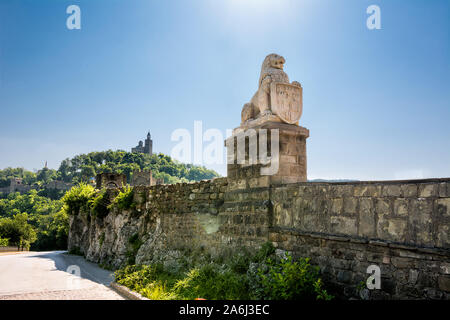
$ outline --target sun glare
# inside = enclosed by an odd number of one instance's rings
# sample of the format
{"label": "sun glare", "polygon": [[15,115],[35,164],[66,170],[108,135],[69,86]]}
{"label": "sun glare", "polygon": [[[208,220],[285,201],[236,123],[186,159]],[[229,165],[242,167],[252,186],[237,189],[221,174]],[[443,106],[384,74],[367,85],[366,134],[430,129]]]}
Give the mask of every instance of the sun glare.
{"label": "sun glare", "polygon": [[282,9],[284,7],[291,1],[288,0],[229,0],[227,2],[231,9],[235,10],[253,12],[260,12],[276,10]]}
{"label": "sun glare", "polygon": [[228,31],[233,31],[244,34],[255,32],[260,32],[267,29],[272,29],[276,25],[279,27],[289,22],[294,17],[302,16],[304,12],[304,1],[299,5],[300,1],[296,0],[221,0],[211,2],[211,12],[215,12],[220,21],[224,24]]}

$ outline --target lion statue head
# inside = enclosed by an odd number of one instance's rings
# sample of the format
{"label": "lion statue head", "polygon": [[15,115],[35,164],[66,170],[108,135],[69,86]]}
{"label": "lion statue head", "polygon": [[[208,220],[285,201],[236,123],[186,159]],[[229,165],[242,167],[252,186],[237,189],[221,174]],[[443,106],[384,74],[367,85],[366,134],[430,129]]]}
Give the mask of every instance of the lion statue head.
{"label": "lion statue head", "polygon": [[289,80],[287,74],[283,70],[284,65],[286,61],[283,57],[277,54],[268,54],[264,60],[261,68],[261,72],[259,82],[259,87],[266,76],[271,75],[269,76],[275,75],[278,81],[287,82],[288,84]]}

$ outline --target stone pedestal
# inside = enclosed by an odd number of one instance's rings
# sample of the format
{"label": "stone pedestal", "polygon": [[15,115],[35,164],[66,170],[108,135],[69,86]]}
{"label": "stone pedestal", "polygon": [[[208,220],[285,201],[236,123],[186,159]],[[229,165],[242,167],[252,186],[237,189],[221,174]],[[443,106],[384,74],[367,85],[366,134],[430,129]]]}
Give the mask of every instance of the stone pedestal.
{"label": "stone pedestal", "polygon": [[[288,124],[281,122],[277,116],[272,115],[268,115],[243,124],[239,127],[233,130],[233,134],[225,142],[227,149],[228,156],[227,169],[227,176],[231,179],[239,179],[262,178],[268,184],[279,184],[301,182],[307,181],[307,173],[306,140],[309,136],[309,130],[295,124]],[[272,138],[276,143],[276,132],[278,132],[278,157],[276,155],[276,145],[273,151]],[[268,155],[269,163],[264,163],[264,159],[261,155],[261,151]],[[251,152],[250,145],[257,149],[258,155],[256,160],[254,156],[255,152]],[[238,158],[243,159],[242,152],[245,149],[245,163],[238,163]],[[245,148],[239,145],[239,141],[245,141]],[[279,166],[277,171],[267,170]],[[264,145],[266,145],[267,153],[264,152]],[[241,148],[241,154],[238,148]],[[278,158],[278,165],[276,162]]]}

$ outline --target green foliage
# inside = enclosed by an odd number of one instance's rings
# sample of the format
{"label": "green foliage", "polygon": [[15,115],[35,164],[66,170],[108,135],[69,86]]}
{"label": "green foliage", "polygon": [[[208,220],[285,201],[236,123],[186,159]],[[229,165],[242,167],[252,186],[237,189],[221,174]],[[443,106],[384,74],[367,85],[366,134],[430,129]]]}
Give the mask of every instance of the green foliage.
{"label": "green foliage", "polygon": [[18,248],[24,248],[28,249],[31,243],[35,242],[37,239],[37,235],[35,230],[28,222],[28,213],[19,213],[12,217],[4,218],[0,218],[0,238],[9,238],[9,243],[18,246]]}
{"label": "green foliage", "polygon": [[52,200],[58,200],[62,198],[66,192],[65,190],[51,189],[46,188],[38,190],[37,194],[42,197],[51,199]]}
{"label": "green foliage", "polygon": [[[108,150],[101,152],[93,152],[76,156],[62,161],[58,170],[43,168],[35,173],[21,168],[7,168],[0,171],[0,188],[10,186],[11,178],[21,178],[24,185],[33,185],[38,191],[32,190],[25,194],[13,193],[6,195],[0,193],[0,217],[12,218],[19,214],[28,213],[28,224],[37,232],[37,241],[22,240],[24,246],[31,244],[33,250],[46,250],[63,249],[67,247],[68,215],[77,215],[82,209],[87,215],[91,209],[92,216],[102,217],[107,214],[110,203],[109,195],[103,192],[97,193],[89,183],[98,173],[125,173],[130,183],[134,170],[152,170],[154,177],[162,179],[169,184],[173,183],[195,181],[217,177],[217,173],[203,167],[180,163],[163,154],[151,155]],[[133,190],[126,186],[114,200],[114,204],[120,209],[133,209]],[[45,189],[45,184],[56,180],[60,180],[77,185],[64,194],[63,190]],[[134,259],[130,250],[130,262]]]}
{"label": "green foliage", "polygon": [[[289,255],[282,259],[276,257],[274,248],[271,243],[266,243],[257,253],[252,253],[245,249],[226,253],[219,257],[213,259],[206,255],[198,256],[198,252],[191,252],[192,256],[184,256],[179,262],[179,269],[160,264],[142,265],[130,265],[115,272],[115,278],[118,283],[138,292],[147,297],[154,300],[187,299],[203,298],[208,299],[225,299],[229,300],[238,299],[321,299],[328,300],[333,298],[324,289],[316,267],[309,265],[308,259],[301,259],[294,261]],[[137,237],[129,240],[137,241]]]}
{"label": "green foliage", "polygon": [[264,261],[275,254],[275,248],[271,242],[267,242],[265,243],[264,243],[255,255],[253,261],[253,262]]}
{"label": "green foliage", "polygon": [[135,204],[133,201],[134,193],[133,189],[129,186],[125,186],[119,193],[112,202],[111,206],[116,206],[120,209],[123,210],[134,208]]}
{"label": "green foliage", "polygon": [[44,167],[44,168],[38,171],[36,176],[36,180],[41,183],[43,184],[48,183],[58,178],[58,172],[55,170]]}
{"label": "green foliage", "polygon": [[168,156],[160,153],[152,155],[126,152],[121,150],[115,151],[110,150],[99,152],[93,152],[86,154],[81,154],[76,156],[71,159],[66,159],[62,161],[58,170],[58,175],[63,181],[75,183],[82,182],[89,182],[89,179],[100,173],[122,173],[126,175],[128,182],[131,182],[133,171],[138,170],[152,170],[154,177],[164,179],[164,183],[171,183],[195,181],[206,179],[211,179],[219,176],[215,171],[207,169],[204,167],[187,164],[182,164]]}
{"label": "green foliage", "polygon": [[7,247],[9,244],[9,239],[4,238],[6,239],[4,239],[0,238],[0,247]]}
{"label": "green foliage", "polygon": [[30,185],[42,185],[46,183],[50,182],[54,180],[60,179],[60,173],[56,170],[51,169],[47,168],[43,168],[35,173],[24,169],[25,168],[14,168],[8,167],[0,171],[0,187],[6,187],[10,186],[10,180],[13,178],[21,178],[23,184]]}
{"label": "green foliage", "polygon": [[128,264],[130,264],[130,265],[135,263],[135,258],[137,253],[139,249],[142,244],[142,242],[140,239],[138,234],[134,234],[134,235],[130,237],[128,241],[127,260]]}
{"label": "green foliage", "polygon": [[105,233],[103,232],[100,237],[99,240],[99,244],[101,248],[103,244],[105,239]]}
{"label": "green foliage", "polygon": [[96,217],[101,218],[105,217],[109,212],[108,206],[111,204],[110,195],[105,189],[103,190],[102,190],[96,195],[91,199],[89,201],[92,217]]}
{"label": "green foliage", "polygon": [[200,297],[206,299],[224,299],[228,300],[243,299],[248,299],[248,282],[245,275],[234,272],[229,268],[220,269],[218,265],[211,263],[190,270],[184,279],[180,279],[173,288],[173,292],[182,297],[191,300]]}
{"label": "green foliage", "polygon": [[67,249],[67,242],[69,223],[69,218],[67,212],[64,210],[60,210],[60,211],[46,215],[38,216],[37,221],[38,221],[37,228],[37,240],[32,246],[32,250],[44,250]]}
{"label": "green foliage", "polygon": [[27,213],[28,217],[28,223],[37,231],[37,240],[31,244],[31,250],[44,250],[67,249],[68,221],[68,217],[65,211],[62,210],[63,202],[58,200],[54,200],[40,195],[36,190],[32,190],[25,194],[12,193],[0,199],[0,217],[6,217],[11,218],[16,215],[22,213]]}
{"label": "green foliage", "polygon": [[297,261],[293,261],[292,257],[288,253],[282,260],[273,260],[269,257],[266,261],[268,268],[258,268],[258,275],[260,276],[263,296],[259,298],[270,300],[294,300],[317,299],[324,299],[328,300],[332,298],[322,288],[322,284],[319,275],[319,271],[318,267],[314,267],[309,264],[309,258],[301,258]]}
{"label": "green foliage", "polygon": [[18,213],[22,213],[26,212],[30,215],[30,219],[34,222],[37,218],[35,217],[42,215],[48,215],[52,213],[57,212],[62,208],[62,202],[52,200],[46,197],[39,196],[36,190],[32,190],[25,194],[16,193],[12,193],[0,199],[0,216],[5,217],[11,217]]}
{"label": "green foliage", "polygon": [[67,213],[71,215],[77,215],[80,211],[82,209],[87,212],[89,210],[89,206],[90,202],[94,199],[95,195],[95,190],[93,186],[87,184],[82,182],[77,185],[73,187],[63,196],[62,200],[66,206]]}
{"label": "green foliage", "polygon": [[3,170],[0,170],[0,187],[6,187],[10,186],[10,179],[13,178],[22,178],[24,184],[33,184],[37,182],[36,174],[30,171],[28,171],[23,168],[12,168],[10,167]]}

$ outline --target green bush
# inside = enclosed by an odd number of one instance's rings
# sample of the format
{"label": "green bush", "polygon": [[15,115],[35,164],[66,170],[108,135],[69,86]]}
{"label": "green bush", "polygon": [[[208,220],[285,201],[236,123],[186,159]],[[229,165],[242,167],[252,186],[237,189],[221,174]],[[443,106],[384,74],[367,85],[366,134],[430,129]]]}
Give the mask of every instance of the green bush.
{"label": "green bush", "polygon": [[153,300],[167,300],[182,299],[168,289],[175,285],[179,278],[180,275],[169,272],[160,264],[154,264],[152,265],[141,265],[143,266],[129,265],[122,269],[115,271],[115,279],[118,283],[127,287]]}
{"label": "green bush", "polygon": [[101,191],[91,199],[89,201],[92,217],[95,217],[102,218],[108,215],[109,211],[109,209],[108,208],[111,202],[109,193],[105,189]]}
{"label": "green bush", "polygon": [[178,296],[191,300],[198,298],[202,298],[212,300],[226,299],[226,300],[249,299],[248,290],[248,283],[247,278],[245,275],[234,272],[228,268],[221,269],[219,265],[212,263],[191,269],[187,274],[185,278],[178,281],[173,288],[173,292]]}
{"label": "green bush", "polygon": [[4,239],[0,238],[0,247],[7,247],[9,244],[9,239]]}
{"label": "green bush", "polygon": [[[328,300],[333,298],[323,287],[319,274],[318,268],[310,265],[308,259],[300,259],[296,262],[288,255],[284,258],[278,258],[275,254],[275,250],[271,243],[267,243],[257,252],[252,254],[246,250],[238,250],[234,253],[228,252],[219,257],[212,259],[205,254],[193,257],[185,256],[180,258],[179,268],[174,268],[160,264],[142,265],[143,266],[130,265],[115,272],[115,277],[117,282],[153,300],[180,299],[190,299],[201,298],[214,300],[219,299],[252,299],[256,300],[263,299],[285,300],[302,299],[321,299]],[[141,243],[136,235],[130,238],[129,243]],[[199,252],[192,252],[193,255]]]}
{"label": "green bush", "polygon": [[35,229],[29,222],[29,217],[27,213],[17,213],[11,218],[0,218],[0,237],[4,239],[7,238],[10,245],[14,245],[20,248],[29,249],[31,243],[35,242],[37,239],[37,234]]}
{"label": "green bush", "polygon": [[258,269],[258,274],[260,278],[260,282],[262,289],[259,293],[263,293],[262,299],[269,300],[292,300],[321,299],[329,300],[332,298],[322,287],[322,283],[319,274],[319,268],[309,265],[309,258],[301,258],[294,262],[292,258],[288,253],[284,258],[278,261],[267,258],[267,268],[262,267]]}
{"label": "green bush", "polygon": [[73,187],[63,196],[62,200],[66,206],[68,214],[73,215],[77,215],[81,209],[88,211],[90,202],[95,196],[95,191],[94,187],[85,183],[79,183],[78,185]]}
{"label": "green bush", "polygon": [[129,186],[125,186],[122,191],[119,192],[119,193],[113,201],[110,206],[110,208],[113,206],[117,206],[119,209],[124,210],[133,208],[135,205],[134,201],[133,203],[134,193],[133,189]]}

